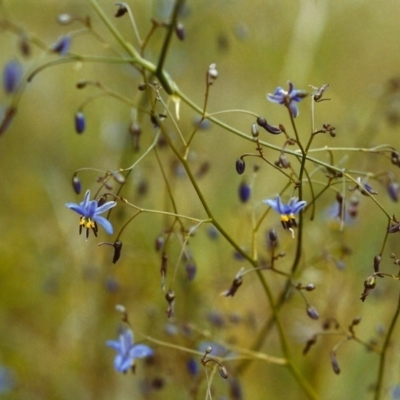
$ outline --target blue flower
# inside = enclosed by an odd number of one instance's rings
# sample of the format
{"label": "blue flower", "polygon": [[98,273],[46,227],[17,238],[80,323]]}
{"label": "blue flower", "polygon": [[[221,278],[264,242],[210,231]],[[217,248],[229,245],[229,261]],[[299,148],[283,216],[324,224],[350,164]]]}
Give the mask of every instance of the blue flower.
{"label": "blue flower", "polygon": [[298,106],[294,103],[300,101],[307,96],[306,92],[302,90],[298,90],[294,89],[293,83],[289,82],[289,90],[286,92],[283,88],[279,87],[275,90],[274,94],[267,94],[267,99],[272,102],[282,104],[289,108],[290,111],[293,118],[296,118],[299,114]]}
{"label": "blue flower", "polygon": [[301,201],[296,197],[291,198],[288,204],[283,204],[279,195],[277,195],[275,199],[267,199],[262,202],[269,205],[272,209],[281,215],[281,219],[282,225],[284,229],[290,229],[297,226],[295,215],[297,214],[306,206],[307,202],[305,201]]}
{"label": "blue flower", "polygon": [[113,228],[110,222],[105,218],[99,215],[115,206],[117,203],[114,201],[110,201],[103,204],[99,206],[98,202],[95,200],[90,200],[90,192],[88,189],[85,194],[84,199],[81,203],[77,204],[73,203],[66,203],[65,205],[72,210],[81,215],[80,222],[80,234],[82,231],[82,227],[86,227],[86,237],[88,237],[90,228],[92,229],[96,237],[98,229],[97,224],[100,224],[106,231],[110,236],[113,232]]}
{"label": "blue flower", "polygon": [[124,329],[119,336],[119,340],[110,340],[106,342],[106,345],[112,348],[117,351],[114,361],[114,366],[117,372],[126,373],[134,364],[134,360],[137,358],[142,358],[150,356],[153,354],[153,350],[149,346],[141,344],[134,344],[134,337],[133,333],[131,329]]}

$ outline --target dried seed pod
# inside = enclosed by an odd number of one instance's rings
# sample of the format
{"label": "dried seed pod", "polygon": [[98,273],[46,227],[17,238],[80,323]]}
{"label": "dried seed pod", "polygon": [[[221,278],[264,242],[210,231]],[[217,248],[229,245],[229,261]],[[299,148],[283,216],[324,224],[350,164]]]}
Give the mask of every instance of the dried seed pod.
{"label": "dried seed pod", "polygon": [[245,170],[245,162],[243,158],[240,158],[236,160],[236,170],[239,175],[243,174]]}
{"label": "dried seed pod", "polygon": [[113,259],[112,261],[114,265],[119,259],[121,254],[122,246],[122,242],[118,240],[113,243],[114,251]]}
{"label": "dried seed pod", "polygon": [[75,114],[75,129],[78,134],[80,134],[84,132],[85,131],[86,123],[85,117],[83,113],[79,111]]}

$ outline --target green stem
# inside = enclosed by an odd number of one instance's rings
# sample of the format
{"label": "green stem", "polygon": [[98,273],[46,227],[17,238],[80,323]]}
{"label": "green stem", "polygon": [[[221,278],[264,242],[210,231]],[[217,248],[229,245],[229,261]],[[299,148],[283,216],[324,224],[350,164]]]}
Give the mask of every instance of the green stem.
{"label": "green stem", "polygon": [[388,331],[385,338],[380,356],[380,361],[378,371],[378,375],[376,387],[375,392],[374,400],[379,400],[381,397],[382,387],[385,369],[385,365],[386,357],[392,335],[398,318],[400,314],[400,293],[399,296],[397,306]]}

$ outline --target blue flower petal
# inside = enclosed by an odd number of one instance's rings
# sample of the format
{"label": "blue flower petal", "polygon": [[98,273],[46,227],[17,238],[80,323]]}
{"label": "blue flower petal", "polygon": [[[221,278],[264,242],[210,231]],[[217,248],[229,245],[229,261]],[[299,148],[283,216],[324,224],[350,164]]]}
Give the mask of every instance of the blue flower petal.
{"label": "blue flower petal", "polygon": [[113,233],[113,227],[111,223],[105,218],[101,216],[95,216],[94,215],[93,220],[102,226],[109,235],[112,235]]}
{"label": "blue flower petal", "polygon": [[149,346],[141,344],[139,344],[134,346],[130,349],[129,354],[132,358],[142,358],[150,356],[153,354],[153,351]]}

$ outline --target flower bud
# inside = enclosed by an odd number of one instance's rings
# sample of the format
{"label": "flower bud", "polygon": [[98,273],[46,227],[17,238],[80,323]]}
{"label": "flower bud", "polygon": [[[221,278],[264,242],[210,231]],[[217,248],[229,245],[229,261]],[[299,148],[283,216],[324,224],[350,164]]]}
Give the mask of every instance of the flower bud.
{"label": "flower bud", "polygon": [[319,319],[319,315],[317,311],[313,306],[309,305],[307,307],[307,315],[311,318],[315,320]]}
{"label": "flower bud", "polygon": [[65,13],[62,14],[59,14],[57,18],[57,22],[61,25],[67,25],[74,21],[76,19],[69,14]]}
{"label": "flower bud", "polygon": [[51,46],[51,50],[55,53],[57,53],[61,55],[66,55],[69,51],[71,44],[71,36],[67,35],[63,36],[62,36]]}
{"label": "flower bud", "polygon": [[253,137],[253,138],[257,138],[259,136],[259,132],[258,125],[255,123],[253,123],[251,127],[251,133]]}
{"label": "flower bud", "polygon": [[162,237],[161,235],[157,237],[155,241],[155,248],[156,252],[158,252],[163,248],[165,240],[163,236]]}
{"label": "flower bud", "polygon": [[398,202],[399,198],[400,185],[396,182],[392,181],[388,183],[387,188],[388,194],[391,200],[395,202]]}
{"label": "flower bud", "polygon": [[178,22],[175,28],[175,32],[179,40],[183,41],[185,39],[186,35],[185,28],[184,30],[184,25],[182,23]]}
{"label": "flower bud", "polygon": [[188,280],[190,281],[194,280],[195,277],[197,272],[197,268],[196,264],[192,261],[188,262],[187,262],[185,266],[186,271]]}
{"label": "flower bud", "polygon": [[313,291],[315,289],[315,285],[312,283],[308,284],[307,284],[305,288],[307,292],[308,291]]}
{"label": "flower bud", "polygon": [[84,133],[86,125],[85,117],[83,113],[79,111],[75,115],[75,129],[78,134]]}
{"label": "flower bud", "polygon": [[114,3],[119,7],[115,15],[116,18],[122,17],[124,15],[129,11],[123,3]]}
{"label": "flower bud", "polygon": [[224,366],[220,365],[219,366],[219,371],[220,375],[222,378],[227,379],[228,378],[228,374],[226,368]]}
{"label": "flower bud", "polygon": [[81,192],[81,182],[78,176],[76,175],[74,175],[72,179],[72,185],[74,190],[76,194],[80,194]]}
{"label": "flower bud", "polygon": [[10,60],[5,66],[3,70],[3,88],[6,93],[11,94],[15,92],[18,88],[22,79],[23,72],[21,64],[16,60]]}
{"label": "flower bud", "polygon": [[379,267],[382,259],[381,254],[380,256],[379,254],[374,257],[374,272],[379,272]]}
{"label": "flower bud", "polygon": [[207,83],[208,85],[212,85],[215,80],[216,80],[218,76],[218,72],[216,68],[216,64],[214,63],[212,63],[209,67],[207,73]]}
{"label": "flower bud", "polygon": [[245,162],[243,158],[240,158],[236,160],[236,170],[239,175],[243,174],[245,170]]}
{"label": "flower bud", "polygon": [[251,195],[251,188],[249,184],[245,182],[242,182],[239,187],[238,192],[240,201],[243,203],[245,203],[250,199]]}
{"label": "flower bud", "polygon": [[333,350],[330,354],[332,368],[335,374],[340,374],[340,369],[336,356],[336,354]]}

